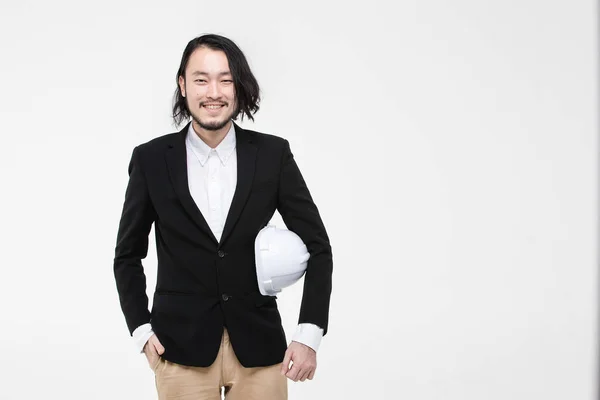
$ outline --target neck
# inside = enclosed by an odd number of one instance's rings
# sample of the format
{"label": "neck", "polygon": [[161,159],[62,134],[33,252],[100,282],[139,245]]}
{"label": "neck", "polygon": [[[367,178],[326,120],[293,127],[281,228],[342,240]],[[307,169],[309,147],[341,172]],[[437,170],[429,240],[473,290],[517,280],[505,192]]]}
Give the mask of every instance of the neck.
{"label": "neck", "polygon": [[216,148],[226,135],[230,129],[232,124],[231,119],[224,127],[218,130],[206,130],[196,123],[196,121],[192,121],[192,126],[194,130],[198,137],[205,142],[208,146],[212,148]]}

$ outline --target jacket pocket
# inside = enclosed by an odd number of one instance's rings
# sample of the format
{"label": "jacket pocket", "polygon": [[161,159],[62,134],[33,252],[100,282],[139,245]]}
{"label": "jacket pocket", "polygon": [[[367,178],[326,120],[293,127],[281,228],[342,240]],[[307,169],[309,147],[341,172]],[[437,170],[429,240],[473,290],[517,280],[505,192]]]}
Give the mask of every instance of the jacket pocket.
{"label": "jacket pocket", "polygon": [[185,292],[161,291],[155,293],[152,313],[157,319],[174,323],[193,323],[203,316],[207,312],[219,304],[218,299],[214,297]]}
{"label": "jacket pocket", "polygon": [[191,296],[198,295],[195,293],[170,290],[157,289],[159,290],[156,290],[156,294],[160,296],[161,295],[167,295],[167,296],[171,295],[176,296]]}

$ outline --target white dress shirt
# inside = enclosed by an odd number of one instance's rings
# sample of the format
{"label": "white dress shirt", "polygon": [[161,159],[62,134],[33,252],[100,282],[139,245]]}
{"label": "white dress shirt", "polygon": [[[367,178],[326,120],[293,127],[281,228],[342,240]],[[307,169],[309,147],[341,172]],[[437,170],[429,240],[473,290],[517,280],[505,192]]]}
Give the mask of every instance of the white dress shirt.
{"label": "white dress shirt", "polygon": [[[233,122],[229,131],[220,143],[214,149],[207,145],[196,133],[191,123],[186,138],[188,183],[190,194],[204,217],[217,240],[220,240],[226,218],[231,204],[237,181],[237,167],[236,138]],[[293,340],[304,344],[317,351],[323,335],[323,329],[311,323],[303,323],[298,325]],[[151,323],[146,323],[135,329],[133,333],[133,340],[138,351],[142,354],[144,345],[153,334]]]}

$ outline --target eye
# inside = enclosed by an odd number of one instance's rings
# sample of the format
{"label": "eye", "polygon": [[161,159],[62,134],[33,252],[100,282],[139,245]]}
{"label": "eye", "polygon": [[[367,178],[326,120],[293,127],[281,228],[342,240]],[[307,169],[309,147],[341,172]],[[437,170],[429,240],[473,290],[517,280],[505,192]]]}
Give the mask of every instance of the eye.
{"label": "eye", "polygon": [[230,80],[224,80],[222,82],[227,83],[231,83],[234,81]]}
{"label": "eye", "polygon": [[202,79],[196,79],[195,82],[202,82],[203,83],[207,81],[203,79]]}

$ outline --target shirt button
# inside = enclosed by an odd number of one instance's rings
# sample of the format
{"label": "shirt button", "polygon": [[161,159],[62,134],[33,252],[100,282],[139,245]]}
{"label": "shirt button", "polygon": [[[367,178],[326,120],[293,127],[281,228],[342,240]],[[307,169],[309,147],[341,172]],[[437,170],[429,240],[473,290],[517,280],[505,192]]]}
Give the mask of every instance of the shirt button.
{"label": "shirt button", "polygon": [[221,250],[219,250],[218,253],[217,253],[220,258],[223,258],[225,256],[225,252]]}
{"label": "shirt button", "polygon": [[230,296],[226,294],[222,294],[222,297],[223,301],[228,301],[230,297]]}

